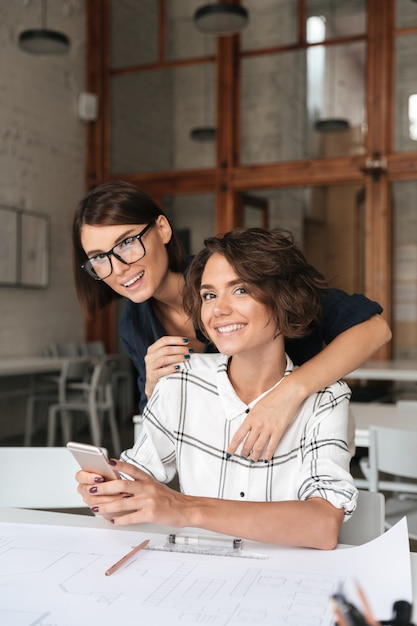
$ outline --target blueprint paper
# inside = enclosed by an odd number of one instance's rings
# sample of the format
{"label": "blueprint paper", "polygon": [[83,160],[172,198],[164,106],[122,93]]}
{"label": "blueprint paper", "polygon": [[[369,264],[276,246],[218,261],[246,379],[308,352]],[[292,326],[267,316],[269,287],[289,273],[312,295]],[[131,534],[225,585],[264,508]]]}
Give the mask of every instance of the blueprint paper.
{"label": "blueprint paper", "polygon": [[391,618],[393,602],[399,599],[412,601],[411,573],[407,527],[405,518],[381,537],[363,546],[327,551],[275,547],[246,541],[244,549],[267,556],[264,560],[146,550],[142,550],[123,567],[108,577],[103,573],[135,545],[149,538],[154,545],[161,545],[166,538],[160,534],[128,532],[64,526],[0,523],[0,624],[7,626],[68,626],[94,624],[113,626],[117,623],[126,626],[194,626],[201,624],[216,626],[280,626],[331,626],[334,622],[329,606],[329,597],[343,585],[350,600],[357,602],[355,583],[361,584],[376,616],[380,619]]}

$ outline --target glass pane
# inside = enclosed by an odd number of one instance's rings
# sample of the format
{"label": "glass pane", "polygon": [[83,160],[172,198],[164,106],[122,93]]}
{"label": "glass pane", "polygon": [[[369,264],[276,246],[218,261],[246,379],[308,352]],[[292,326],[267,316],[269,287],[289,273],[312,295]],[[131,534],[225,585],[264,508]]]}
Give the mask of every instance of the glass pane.
{"label": "glass pane", "polygon": [[417,196],[417,181],[412,181],[394,182],[392,186],[393,202],[393,229],[394,233],[393,244],[393,338],[394,358],[417,358],[417,212],[415,208],[415,200]]}
{"label": "glass pane", "polygon": [[[361,34],[366,32],[366,11],[365,0],[307,0],[306,8],[307,26],[308,33],[309,23],[312,17],[319,17],[325,26],[322,39],[315,39],[315,41],[322,41],[344,36]],[[311,38],[307,37],[308,41],[312,42]]]}
{"label": "glass pane", "polygon": [[112,0],[111,5],[111,68],[117,68],[154,63],[158,60],[158,3],[153,0]]}
{"label": "glass pane", "polygon": [[345,45],[325,46],[315,46],[307,50],[308,126],[311,130],[309,150],[310,154],[317,157],[345,156],[364,152],[366,125],[365,86],[365,44],[360,42]]}
{"label": "glass pane", "polygon": [[397,28],[414,26],[417,25],[417,4],[415,0],[411,1],[411,0],[406,1],[402,0],[396,0],[396,5],[395,9],[396,13],[396,26]]}
{"label": "glass pane", "polygon": [[248,9],[249,15],[249,22],[241,34],[241,47],[243,51],[253,50],[286,45],[296,43],[298,39],[298,3],[293,0],[261,0],[245,0],[243,4]]}
{"label": "glass pane", "polygon": [[346,45],[328,46],[316,46],[305,51],[287,52],[280,54],[246,58],[242,60],[241,95],[241,160],[243,164],[251,164],[350,155],[364,152],[365,114],[365,43],[356,43]]}
{"label": "glass pane", "polygon": [[196,128],[209,128],[213,131],[215,124],[215,103],[214,68],[213,64],[203,64],[195,66],[185,66],[179,68],[128,75],[116,76],[112,78],[111,109],[111,173],[151,172],[193,168],[202,168],[213,167],[215,160],[215,141],[212,133],[198,142],[191,138],[191,131]]}
{"label": "glass pane", "polygon": [[195,58],[208,55],[214,55],[216,50],[216,38],[212,36],[206,35],[197,29],[193,21],[193,16],[195,12],[202,4],[202,0],[167,0],[165,12],[166,25],[165,58],[168,60],[175,60],[187,58]]}
{"label": "glass pane", "polygon": [[332,287],[338,287],[349,293],[364,291],[364,258],[363,237],[365,204],[363,185],[340,185],[328,187],[268,189],[244,192],[265,199],[268,205],[268,228],[283,228],[292,232],[298,244],[302,247],[307,258],[327,279]]}
{"label": "glass pane", "polygon": [[195,254],[203,247],[204,239],[215,234],[215,196],[212,194],[190,195],[171,196],[164,197],[162,207],[166,213],[176,231],[182,240],[188,254]]}
{"label": "glass pane", "polygon": [[417,66],[416,62],[417,54],[417,35],[400,36],[396,40],[395,71],[395,99],[394,122],[394,151],[413,151],[417,149]]}

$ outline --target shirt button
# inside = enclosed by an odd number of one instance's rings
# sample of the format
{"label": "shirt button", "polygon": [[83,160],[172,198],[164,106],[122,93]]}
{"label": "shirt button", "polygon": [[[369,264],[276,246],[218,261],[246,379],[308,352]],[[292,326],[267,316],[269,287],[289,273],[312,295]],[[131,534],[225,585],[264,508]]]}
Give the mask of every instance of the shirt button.
{"label": "shirt button", "polygon": [[242,490],[240,493],[240,497],[242,498],[245,497],[245,494]]}

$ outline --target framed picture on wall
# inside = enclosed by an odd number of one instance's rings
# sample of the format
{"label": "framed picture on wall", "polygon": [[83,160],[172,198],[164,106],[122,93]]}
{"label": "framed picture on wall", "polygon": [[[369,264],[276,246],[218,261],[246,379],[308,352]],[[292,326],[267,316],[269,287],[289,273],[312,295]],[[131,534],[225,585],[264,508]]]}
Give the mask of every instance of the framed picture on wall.
{"label": "framed picture on wall", "polygon": [[40,287],[46,287],[49,282],[49,238],[50,222],[48,216],[38,213],[26,211],[21,211],[21,218],[20,257],[20,265],[21,269],[20,282],[21,286]]}
{"label": "framed picture on wall", "polygon": [[9,207],[0,206],[0,248],[1,252],[0,257],[0,284],[5,285],[17,285],[19,282],[19,261],[18,254],[19,224],[19,214],[13,209]]}

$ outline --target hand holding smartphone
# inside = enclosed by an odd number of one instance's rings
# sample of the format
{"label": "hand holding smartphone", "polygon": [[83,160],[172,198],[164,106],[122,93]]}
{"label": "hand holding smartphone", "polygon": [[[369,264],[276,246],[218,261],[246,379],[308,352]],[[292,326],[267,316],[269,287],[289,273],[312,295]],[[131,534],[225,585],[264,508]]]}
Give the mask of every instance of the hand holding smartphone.
{"label": "hand holding smartphone", "polygon": [[115,469],[114,471],[108,463],[106,451],[98,446],[75,442],[68,442],[67,447],[73,455],[83,470],[90,472],[97,473],[107,480],[112,480],[120,478],[119,474]]}

